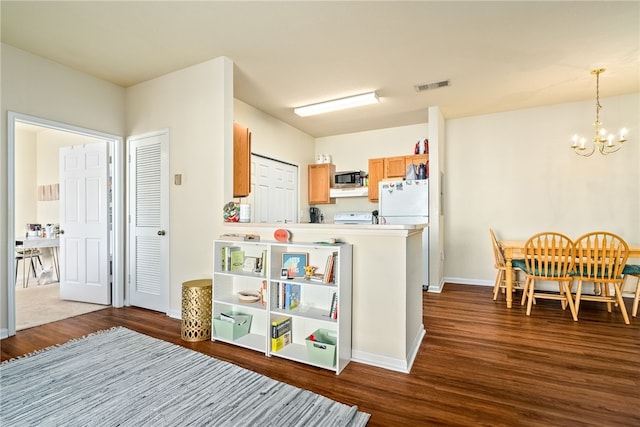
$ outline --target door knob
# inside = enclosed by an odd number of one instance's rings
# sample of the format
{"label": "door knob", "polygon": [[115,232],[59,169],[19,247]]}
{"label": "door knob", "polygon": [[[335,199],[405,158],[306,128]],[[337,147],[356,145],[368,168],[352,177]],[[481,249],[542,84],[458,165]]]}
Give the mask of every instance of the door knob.
{"label": "door knob", "polygon": [[161,230],[157,232],[157,235],[162,236],[166,235],[165,234],[165,231],[163,230]]}
{"label": "door knob", "polygon": [[59,232],[59,234],[64,234],[64,230],[61,229]]}

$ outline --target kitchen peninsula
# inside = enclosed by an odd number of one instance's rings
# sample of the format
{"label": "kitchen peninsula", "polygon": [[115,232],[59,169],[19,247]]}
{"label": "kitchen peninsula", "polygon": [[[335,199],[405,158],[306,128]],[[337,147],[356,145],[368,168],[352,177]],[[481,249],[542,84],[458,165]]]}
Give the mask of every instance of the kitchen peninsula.
{"label": "kitchen peninsula", "polygon": [[401,372],[409,372],[425,333],[422,312],[422,231],[428,224],[414,225],[285,224],[240,223],[224,223],[224,233],[249,233],[259,235],[261,240],[274,241],[274,231],[283,228],[291,232],[291,242],[315,242],[334,238],[353,245],[352,310],[352,360]]}

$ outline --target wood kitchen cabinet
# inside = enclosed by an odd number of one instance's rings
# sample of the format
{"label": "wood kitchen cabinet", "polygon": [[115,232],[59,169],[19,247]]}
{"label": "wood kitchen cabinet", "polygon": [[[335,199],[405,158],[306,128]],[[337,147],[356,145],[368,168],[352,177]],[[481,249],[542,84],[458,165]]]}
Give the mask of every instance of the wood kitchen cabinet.
{"label": "wood kitchen cabinet", "polygon": [[384,178],[404,178],[406,173],[406,161],[405,156],[399,156],[395,157],[390,157],[384,158]]}
{"label": "wood kitchen cabinet", "polygon": [[377,202],[379,197],[378,190],[378,183],[384,179],[396,179],[400,180],[405,179],[408,165],[418,165],[423,163],[427,166],[428,158],[428,154],[417,154],[419,155],[396,156],[392,157],[369,159],[368,164],[369,169],[368,198],[370,202]]}
{"label": "wood kitchen cabinet", "polygon": [[335,203],[335,198],[331,199],[330,194],[331,181],[335,171],[335,164],[324,163],[320,164],[312,164],[308,166],[308,204],[326,204]]}
{"label": "wood kitchen cabinet", "polygon": [[249,129],[237,123],[234,123],[233,140],[233,197],[245,197],[249,196],[251,188],[250,176],[251,174],[251,133]]}
{"label": "wood kitchen cabinet", "polygon": [[373,159],[368,159],[368,200],[372,202],[378,201],[378,184],[384,177],[384,158],[377,158]]}

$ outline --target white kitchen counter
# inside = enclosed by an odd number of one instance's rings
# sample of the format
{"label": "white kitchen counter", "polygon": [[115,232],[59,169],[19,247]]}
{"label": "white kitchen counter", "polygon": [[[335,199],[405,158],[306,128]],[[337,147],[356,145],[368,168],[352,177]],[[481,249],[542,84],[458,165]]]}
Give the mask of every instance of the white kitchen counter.
{"label": "white kitchen counter", "polygon": [[376,225],[288,223],[284,224],[224,223],[224,233],[250,233],[260,235],[262,240],[274,240],[273,233],[280,228],[288,230],[294,242],[312,242],[335,238],[353,244],[352,350],[352,360],[363,363],[403,372],[409,372],[425,333],[422,312],[422,231],[429,224],[411,225]]}

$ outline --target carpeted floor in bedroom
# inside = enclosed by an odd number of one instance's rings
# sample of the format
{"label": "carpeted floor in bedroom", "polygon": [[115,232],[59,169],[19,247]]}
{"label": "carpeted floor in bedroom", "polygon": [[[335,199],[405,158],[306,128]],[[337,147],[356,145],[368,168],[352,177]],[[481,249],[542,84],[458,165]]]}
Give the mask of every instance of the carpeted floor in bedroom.
{"label": "carpeted floor in bedroom", "polygon": [[29,286],[24,288],[19,277],[16,287],[16,330],[21,330],[90,312],[106,308],[109,306],[62,300],[59,297],[59,290],[60,284],[56,282],[43,285],[39,285],[34,279],[30,280]]}

